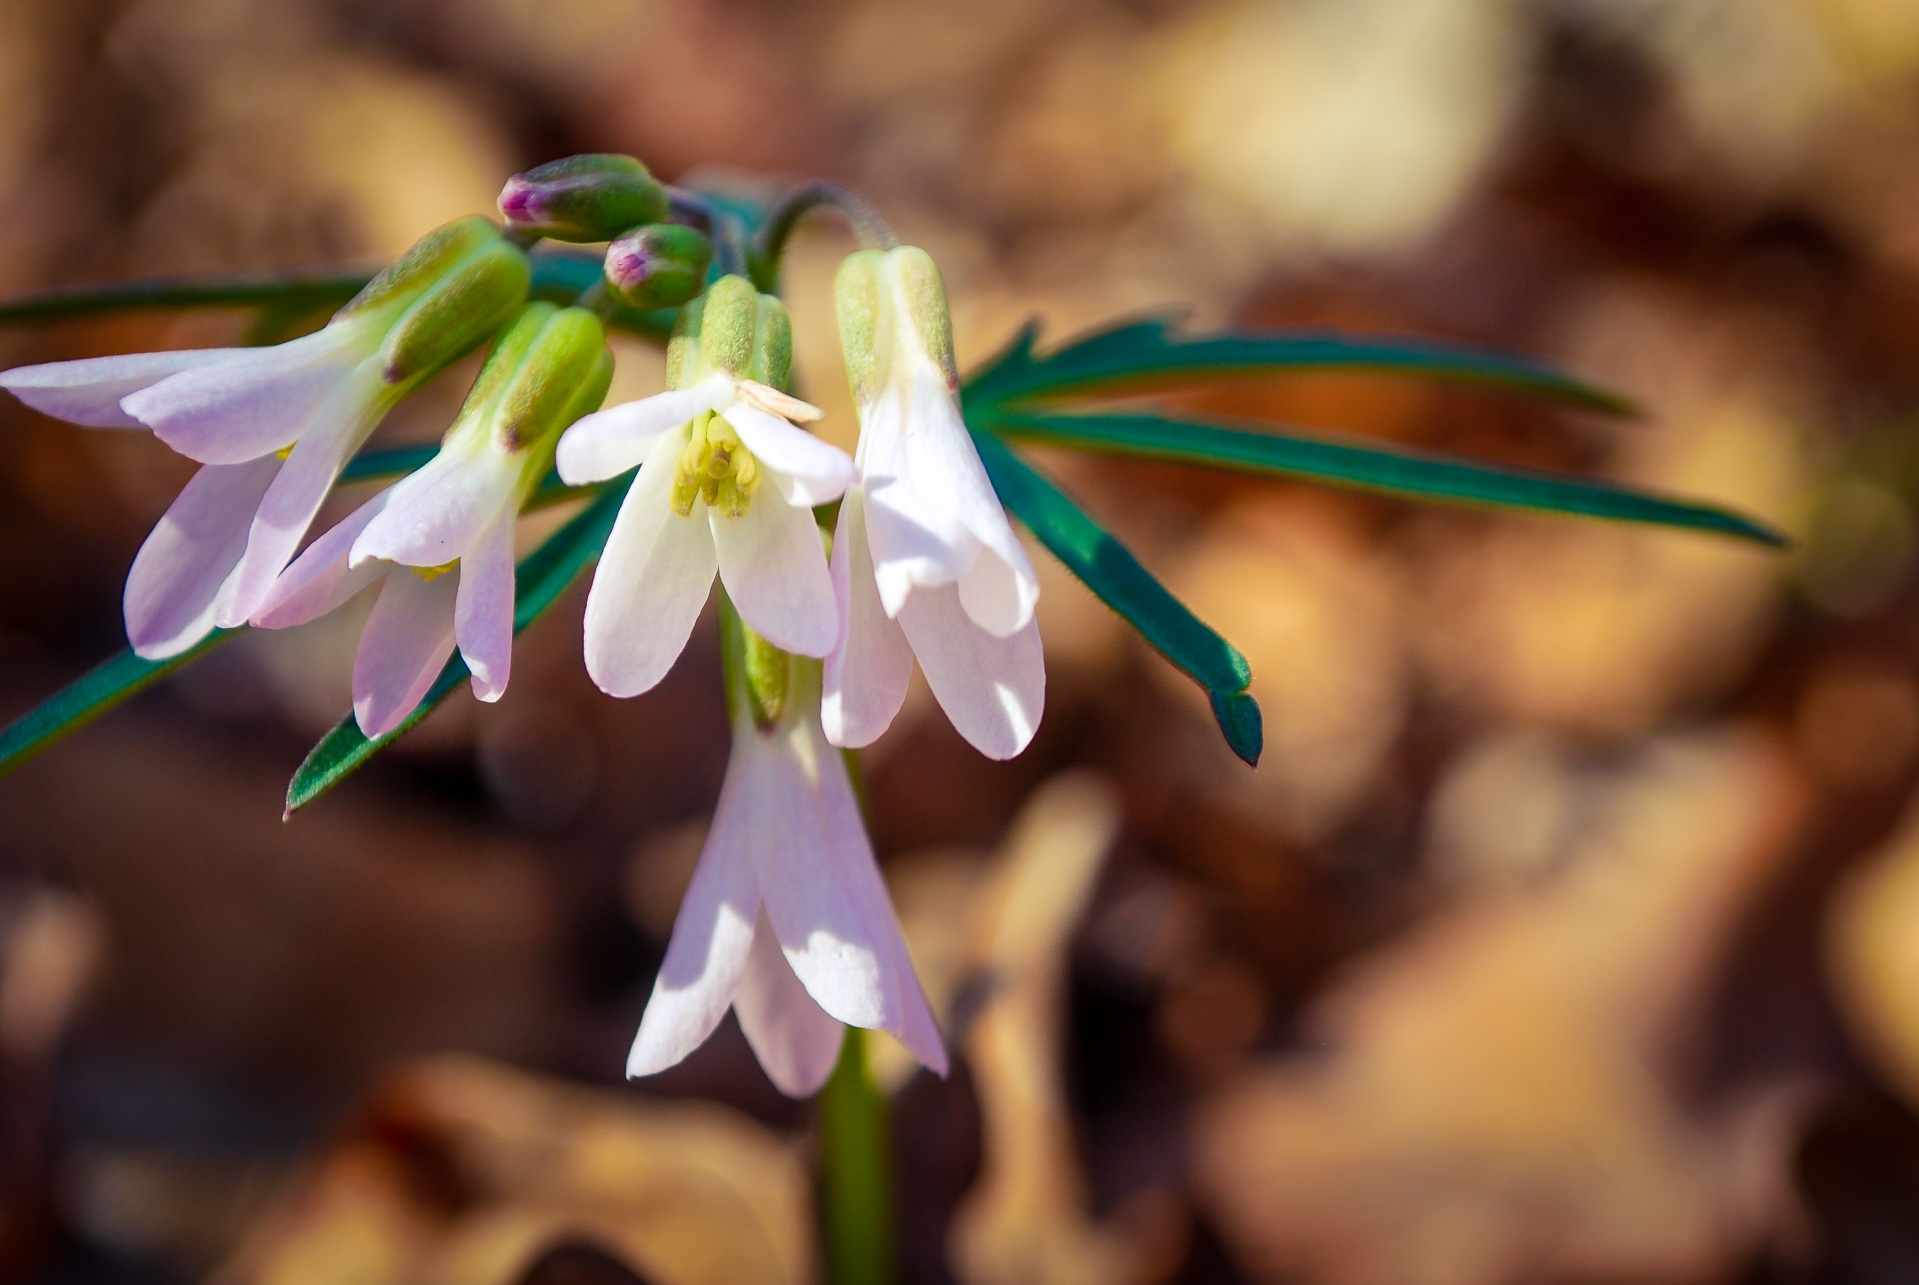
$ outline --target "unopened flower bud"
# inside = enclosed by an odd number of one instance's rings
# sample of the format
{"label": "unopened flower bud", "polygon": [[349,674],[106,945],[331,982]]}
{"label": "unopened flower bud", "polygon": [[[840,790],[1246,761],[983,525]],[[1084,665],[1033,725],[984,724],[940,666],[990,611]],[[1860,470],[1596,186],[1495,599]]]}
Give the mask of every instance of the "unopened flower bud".
{"label": "unopened flower bud", "polygon": [[576,242],[608,241],[635,227],[660,221],[669,208],[666,190],[636,158],[617,154],[584,154],[541,165],[509,179],[499,196],[498,207],[510,226],[557,240]]}
{"label": "unopened flower bud", "polygon": [[712,256],[712,242],[696,229],[676,224],[651,224],[636,229],[611,242],[605,259],[604,276],[613,295],[628,307],[645,310],[683,306],[701,292]]}
{"label": "unopened flower bud", "polygon": [[910,373],[904,367],[928,363],[951,389],[958,389],[950,312],[943,282],[933,258],[918,247],[902,246],[889,251],[863,250],[847,256],[836,277],[835,298],[844,356],[854,396],[861,405],[871,404],[884,384]]}
{"label": "unopened flower bud", "polygon": [[562,429],[599,406],[610,384],[613,366],[602,323],[589,310],[537,302],[525,306],[491,351],[451,433],[484,437],[495,449],[509,453],[537,450],[548,454]]}

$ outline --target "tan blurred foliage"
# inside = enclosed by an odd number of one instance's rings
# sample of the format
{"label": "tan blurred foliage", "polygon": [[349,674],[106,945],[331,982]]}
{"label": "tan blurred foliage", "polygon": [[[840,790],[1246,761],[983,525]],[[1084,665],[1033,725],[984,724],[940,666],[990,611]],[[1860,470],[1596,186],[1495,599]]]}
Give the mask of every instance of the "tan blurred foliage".
{"label": "tan blurred foliage", "polygon": [[1584,824],[1563,839],[1551,876],[1468,900],[1358,966],[1323,999],[1317,1027],[1323,1051],[1250,1073],[1215,1097],[1201,1124],[1200,1176],[1205,1191],[1262,1276],[1367,1285],[1578,1279],[1702,1280],[1755,1239],[1780,1232],[1792,1217],[1780,1152],[1793,1098],[1784,1084],[1703,1111],[1677,1093],[1694,1014],[1718,951],[1741,910],[1762,893],[1797,834],[1805,803],[1777,749],[1749,733],[1653,745],[1614,780],[1584,783]]}
{"label": "tan blurred foliage", "polygon": [[699,1104],[658,1105],[553,1083],[473,1059],[441,1059],[401,1069],[377,1088],[353,1127],[323,1151],[280,1208],[267,1214],[216,1279],[272,1285],[437,1281],[452,1285],[516,1282],[545,1247],[584,1237],[612,1247],[649,1278],[667,1285],[753,1281],[799,1285],[813,1278],[809,1186],[798,1160],[778,1138],[726,1108]]}

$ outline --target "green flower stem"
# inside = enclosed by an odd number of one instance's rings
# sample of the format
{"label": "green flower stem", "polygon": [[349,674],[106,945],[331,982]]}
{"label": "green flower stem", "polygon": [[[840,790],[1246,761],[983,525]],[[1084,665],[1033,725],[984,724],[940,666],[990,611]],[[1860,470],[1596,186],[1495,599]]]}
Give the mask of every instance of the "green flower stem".
{"label": "green flower stem", "polygon": [[840,214],[852,228],[863,249],[891,250],[899,245],[898,239],[875,207],[859,194],[837,183],[817,179],[789,190],[769,211],[749,256],[750,278],[761,292],[776,293],[785,247],[800,219],[816,209],[830,209]]}
{"label": "green flower stem", "polygon": [[860,1028],[848,1027],[838,1063],[817,1101],[821,1173],[822,1232],[829,1285],[890,1285],[896,1276],[893,1185],[887,1100],[871,1074],[867,1054],[868,1033]]}

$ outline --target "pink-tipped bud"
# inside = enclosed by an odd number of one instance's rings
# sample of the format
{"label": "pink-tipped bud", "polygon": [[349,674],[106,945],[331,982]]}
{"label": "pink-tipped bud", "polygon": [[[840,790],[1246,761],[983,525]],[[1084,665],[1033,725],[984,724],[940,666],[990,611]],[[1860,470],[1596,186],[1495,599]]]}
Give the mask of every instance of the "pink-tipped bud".
{"label": "pink-tipped bud", "polygon": [[695,229],[679,225],[657,223],[637,228],[611,243],[605,259],[604,273],[610,292],[628,307],[646,310],[682,306],[702,291],[712,255],[711,240]]}
{"label": "pink-tipped bud", "polygon": [[498,207],[509,226],[557,240],[576,242],[607,241],[634,227],[664,218],[669,203],[665,189],[636,158],[615,154],[583,154],[542,165],[510,178],[499,196]]}

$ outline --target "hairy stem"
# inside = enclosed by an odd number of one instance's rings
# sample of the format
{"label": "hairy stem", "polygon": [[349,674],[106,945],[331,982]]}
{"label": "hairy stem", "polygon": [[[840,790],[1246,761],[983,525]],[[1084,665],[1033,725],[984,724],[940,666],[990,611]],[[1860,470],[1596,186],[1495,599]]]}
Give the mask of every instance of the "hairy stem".
{"label": "hairy stem", "polygon": [[751,277],[757,289],[771,293],[777,291],[780,266],[788,242],[800,219],[814,210],[827,209],[839,214],[849,224],[863,248],[889,250],[898,246],[898,240],[875,206],[846,186],[824,180],[814,180],[790,190],[775,204],[761,230],[750,255]]}

